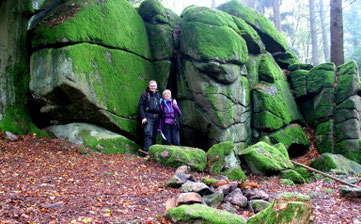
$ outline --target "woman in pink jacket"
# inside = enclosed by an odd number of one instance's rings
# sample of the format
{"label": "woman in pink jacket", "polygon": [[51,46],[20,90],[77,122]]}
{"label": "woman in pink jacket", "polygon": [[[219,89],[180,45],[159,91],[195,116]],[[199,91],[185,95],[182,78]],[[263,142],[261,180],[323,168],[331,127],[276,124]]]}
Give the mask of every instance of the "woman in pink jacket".
{"label": "woman in pink jacket", "polygon": [[161,107],[160,131],[164,133],[165,140],[166,140],[168,145],[175,145],[179,146],[180,144],[179,129],[179,117],[182,116],[182,112],[180,110],[176,101],[176,100],[171,98],[171,91],[167,89],[163,93],[163,95],[164,99],[161,99],[160,107]]}

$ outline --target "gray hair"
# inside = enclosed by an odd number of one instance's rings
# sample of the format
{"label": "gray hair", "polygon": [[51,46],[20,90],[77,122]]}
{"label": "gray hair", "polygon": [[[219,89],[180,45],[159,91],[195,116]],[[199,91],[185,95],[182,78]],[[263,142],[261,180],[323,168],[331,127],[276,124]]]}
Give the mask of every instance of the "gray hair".
{"label": "gray hair", "polygon": [[171,91],[168,89],[167,89],[163,91],[162,95],[163,95],[164,97],[165,93],[169,92],[171,95]]}

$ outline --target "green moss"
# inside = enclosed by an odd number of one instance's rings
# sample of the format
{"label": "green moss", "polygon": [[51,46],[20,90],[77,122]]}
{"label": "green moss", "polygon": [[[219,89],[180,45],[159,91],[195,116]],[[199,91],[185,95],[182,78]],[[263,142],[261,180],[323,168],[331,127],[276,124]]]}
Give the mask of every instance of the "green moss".
{"label": "green moss", "polygon": [[291,82],[294,90],[295,97],[297,98],[302,97],[307,95],[306,83],[307,77],[309,71],[305,70],[295,70],[297,71],[293,71],[290,75]]}
{"label": "green moss", "polygon": [[321,91],[319,95],[317,95],[314,99],[314,108],[315,122],[316,126],[319,122],[323,122],[328,120],[333,116],[334,112],[334,105],[333,107],[334,99],[334,88],[332,87],[330,88],[325,88]]}
{"label": "green moss", "polygon": [[214,145],[208,150],[209,160],[211,164],[211,173],[214,174],[220,174],[226,164],[225,163],[225,157],[231,154],[232,153],[235,146],[236,145],[232,142],[224,142]]}
{"label": "green moss", "polygon": [[282,71],[275,61],[274,59],[270,54],[266,53],[267,54],[263,54],[262,57],[259,67],[259,77],[260,81],[266,81],[264,82],[274,83],[276,79],[277,80],[286,80],[286,78]]}
{"label": "green moss", "polygon": [[293,71],[291,72],[298,70],[310,70],[314,67],[310,64],[303,64],[298,63],[296,64],[289,65],[288,70]]}
{"label": "green moss", "polygon": [[284,179],[286,180],[283,180],[279,183],[281,184],[291,186],[295,186],[295,184],[292,180],[288,179]]}
{"label": "green moss", "polygon": [[316,169],[326,172],[330,171],[332,169],[336,169],[337,167],[337,165],[331,156],[325,156],[327,154],[323,154],[324,156],[322,156],[314,160],[310,163],[310,166]]}
{"label": "green moss", "polygon": [[246,223],[243,219],[238,216],[233,214],[226,211],[213,208],[200,204],[194,204],[192,205],[184,205],[174,208],[172,208],[167,211],[166,217],[170,218],[173,222],[178,223],[185,223],[214,224],[244,224]]}
{"label": "green moss", "polygon": [[357,64],[355,61],[349,61],[349,62],[345,64],[338,67],[338,80],[336,89],[335,94],[335,103],[338,104],[342,102],[348,98],[349,97],[356,94],[359,89],[359,84],[360,80],[358,75],[358,71]]}
{"label": "green moss", "polygon": [[284,125],[284,123],[282,119],[268,112],[263,112],[259,113],[254,113],[253,116],[253,124],[256,129],[263,130],[276,130],[280,128]]}
{"label": "green moss", "polygon": [[249,53],[256,54],[258,54],[265,51],[265,48],[263,43],[257,32],[249,25],[243,20],[233,16],[233,18],[232,16],[234,22],[237,26],[239,30],[239,33],[243,38],[246,42]]}
{"label": "green moss", "polygon": [[240,155],[247,165],[251,170],[253,172],[257,174],[273,174],[278,172],[281,170],[288,168],[292,168],[294,167],[289,159],[288,155],[287,150],[282,144],[278,144],[274,147],[267,144],[263,142],[259,142],[254,145],[242,151],[241,151]]}
{"label": "green moss", "polygon": [[212,178],[211,179],[206,177],[203,177],[202,180],[202,182],[209,186],[216,184],[219,180]]}
{"label": "green moss", "polygon": [[296,172],[300,174],[308,184],[310,181],[310,179],[313,175],[313,173],[312,173],[307,169],[306,168],[297,166],[296,168]]}
{"label": "green moss", "polygon": [[[256,30],[262,38],[265,43],[267,42],[264,40],[272,40],[272,44],[266,44],[266,50],[272,53],[281,51],[283,52],[288,49],[286,40],[277,30],[273,25],[271,21],[266,18],[266,17],[250,8],[246,7],[241,1],[237,0],[232,0],[228,2],[221,5],[217,8],[234,16],[242,19]],[[267,35],[267,38],[263,37]]]}
{"label": "green moss", "polygon": [[247,74],[247,80],[248,78],[250,88],[253,88],[259,81],[259,67],[262,57],[262,55],[249,55],[249,57],[248,61],[246,65],[248,73]]}
{"label": "green moss", "polygon": [[[207,164],[207,157],[204,151],[200,149],[187,147],[175,146],[158,145],[154,145],[149,148],[149,151],[151,158],[162,164],[173,167],[178,167],[182,165],[186,165],[190,166],[192,170],[199,171],[203,172],[203,171]],[[168,155],[166,158],[162,157],[162,152]]]}
{"label": "green moss", "polygon": [[297,171],[293,170],[288,170],[284,171],[281,175],[281,177],[285,179],[289,179],[298,184],[303,184],[307,182],[305,180]]}
{"label": "green moss", "polygon": [[114,47],[115,48],[124,49],[146,58],[151,58],[149,44],[143,20],[127,0],[112,0],[99,2],[95,0],[88,1],[70,0],[55,9],[46,17],[34,31],[32,41],[33,48],[59,43],[73,43],[86,42]]}
{"label": "green moss", "polygon": [[304,131],[300,125],[295,124],[291,125],[290,125],[285,128],[278,131],[270,135],[270,138],[273,143],[283,143],[287,149],[288,147],[295,143],[306,146],[307,147],[310,143]]}
{"label": "green moss", "polygon": [[264,210],[249,218],[247,221],[248,224],[256,224],[260,223],[267,224],[278,224],[295,222],[296,223],[308,223],[309,221],[312,209],[310,198],[306,196],[300,194],[296,195],[291,193],[287,194],[283,194],[277,197],[270,206],[269,206]]}
{"label": "green moss", "polygon": [[237,168],[232,168],[234,169],[229,169],[224,173],[227,175],[230,180],[241,181],[247,180],[247,177],[242,170],[243,169]]}
{"label": "green moss", "polygon": [[232,29],[228,27],[224,26],[214,26],[198,22],[182,22],[181,43],[181,48],[184,53],[188,55],[197,60],[202,60],[217,59],[226,61],[229,60],[236,60],[244,64],[247,61],[248,53],[246,42]]}
{"label": "green moss", "polygon": [[326,63],[319,65],[315,67],[308,73],[307,80],[307,89],[308,93],[318,93],[325,87],[333,87],[334,85],[335,67],[334,63],[330,62],[332,63]]}
{"label": "green moss", "polygon": [[327,152],[332,152],[334,148],[334,142],[333,137],[334,139],[333,132],[333,120],[330,120],[330,121],[319,124],[316,129],[316,141],[318,152],[321,154]]}
{"label": "green moss", "polygon": [[277,53],[273,55],[275,59],[275,60],[279,66],[283,69],[288,69],[289,66],[293,64],[299,63],[299,61],[295,53],[291,51],[285,51],[287,52]]}

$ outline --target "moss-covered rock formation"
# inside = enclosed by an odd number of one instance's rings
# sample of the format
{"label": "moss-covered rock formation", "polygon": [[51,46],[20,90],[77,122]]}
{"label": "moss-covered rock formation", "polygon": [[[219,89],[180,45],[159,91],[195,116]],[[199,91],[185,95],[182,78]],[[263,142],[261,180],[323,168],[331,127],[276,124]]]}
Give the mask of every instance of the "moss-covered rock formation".
{"label": "moss-covered rock formation", "polygon": [[217,175],[215,174],[220,174],[221,172],[231,168],[238,168],[240,167],[239,163],[239,159],[237,157],[237,151],[235,151],[235,144],[232,142],[223,142],[212,146],[208,151],[208,155],[211,166],[211,173]]}
{"label": "moss-covered rock formation", "polygon": [[49,115],[52,119],[57,120],[63,123],[69,123],[73,121],[79,121],[97,124],[103,127],[120,132],[135,139],[137,135],[137,128],[136,124],[137,112],[137,103],[140,95],[147,86],[147,80],[152,72],[152,65],[146,60],[133,54],[118,50],[109,49],[98,45],[84,43],[56,49],[50,48],[38,51],[33,54],[31,60],[31,72],[30,89],[33,96],[42,106],[41,112]]}
{"label": "moss-covered rock formation", "polygon": [[287,150],[282,143],[272,146],[264,142],[258,142],[258,143],[240,152],[240,155],[243,161],[245,162],[252,172],[256,174],[267,175],[277,174],[279,172],[284,169],[289,169],[294,167],[292,163],[289,158]]}
{"label": "moss-covered rock formation", "polygon": [[30,132],[39,134],[44,136],[48,136],[44,132],[40,131],[33,123],[30,114],[28,104],[30,103],[29,86],[29,68],[28,64],[29,56],[27,48],[26,50],[27,36],[27,25],[33,9],[30,1],[25,1],[15,0],[17,1],[3,0],[0,5],[0,80],[0,93],[1,97],[0,102],[0,130],[10,131],[17,134],[24,134]]}
{"label": "moss-covered rock formation", "polygon": [[247,223],[252,224],[256,224],[260,223],[269,224],[304,223],[310,223],[310,218],[312,211],[311,199],[307,196],[299,194],[285,193],[280,195],[275,199],[271,205],[264,210],[251,217],[247,221]]}

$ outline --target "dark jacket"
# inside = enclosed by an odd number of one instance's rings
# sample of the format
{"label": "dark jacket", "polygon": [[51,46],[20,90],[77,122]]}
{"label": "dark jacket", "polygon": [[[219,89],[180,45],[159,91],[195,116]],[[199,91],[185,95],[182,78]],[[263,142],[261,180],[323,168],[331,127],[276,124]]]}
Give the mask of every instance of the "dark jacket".
{"label": "dark jacket", "polygon": [[160,114],[160,102],[161,96],[157,91],[153,93],[152,90],[151,92],[147,86],[146,92],[142,93],[138,104],[138,108],[141,119],[146,118],[147,113],[150,114]]}

